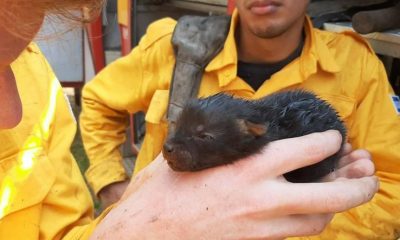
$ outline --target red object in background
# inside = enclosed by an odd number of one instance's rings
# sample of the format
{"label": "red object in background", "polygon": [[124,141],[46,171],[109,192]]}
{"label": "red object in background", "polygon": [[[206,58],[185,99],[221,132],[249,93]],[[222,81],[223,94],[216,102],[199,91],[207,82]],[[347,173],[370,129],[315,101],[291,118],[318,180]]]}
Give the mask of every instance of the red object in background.
{"label": "red object in background", "polygon": [[131,28],[120,24],[119,26],[120,30],[121,40],[121,55],[124,56],[128,54],[131,51],[132,47],[131,40],[132,36],[131,38],[132,31],[131,33]]}
{"label": "red object in background", "polygon": [[235,7],[235,0],[228,0],[227,11],[228,14],[232,14]]}
{"label": "red object in background", "polygon": [[97,20],[92,23],[88,24],[89,25],[85,28],[87,29],[88,37],[91,49],[93,60],[95,72],[96,73],[100,72],[105,66],[105,56],[103,42],[102,20],[101,15]]}
{"label": "red object in background", "polygon": [[[125,13],[127,24],[123,24],[119,23],[120,34],[121,38],[121,55],[124,56],[130,53],[130,52],[132,48],[132,23],[131,19],[132,9],[132,0],[128,0],[126,5],[128,5],[126,9],[119,9],[119,11],[126,11]],[[135,133],[134,115],[130,115],[129,120],[130,118],[130,135],[132,139],[131,142],[131,148],[133,155],[137,155],[139,151],[138,147],[136,145],[137,140],[135,138],[136,134]]]}
{"label": "red object in background", "polygon": [[119,23],[120,32],[121,38],[121,55],[124,56],[128,54],[131,51],[132,47],[132,32],[131,28],[132,24],[131,19],[131,14],[132,4],[131,0],[128,0],[127,3],[128,6],[127,9],[119,9],[119,11],[126,10],[127,12],[125,13],[127,17],[127,25]]}

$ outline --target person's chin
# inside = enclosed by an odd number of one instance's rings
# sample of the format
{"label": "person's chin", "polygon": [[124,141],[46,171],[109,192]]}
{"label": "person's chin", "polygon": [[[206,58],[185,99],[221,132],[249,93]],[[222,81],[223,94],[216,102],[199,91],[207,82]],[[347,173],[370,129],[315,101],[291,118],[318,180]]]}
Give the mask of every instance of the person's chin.
{"label": "person's chin", "polygon": [[268,26],[256,27],[258,26],[253,27],[251,31],[252,31],[255,36],[266,39],[275,38],[281,35],[282,33],[282,32],[278,27],[274,26],[270,25],[272,26]]}
{"label": "person's chin", "polygon": [[7,120],[4,119],[0,121],[0,130],[3,129],[12,129],[18,126],[22,119],[22,113],[21,111],[17,111],[19,112],[12,115],[14,116],[8,118]]}

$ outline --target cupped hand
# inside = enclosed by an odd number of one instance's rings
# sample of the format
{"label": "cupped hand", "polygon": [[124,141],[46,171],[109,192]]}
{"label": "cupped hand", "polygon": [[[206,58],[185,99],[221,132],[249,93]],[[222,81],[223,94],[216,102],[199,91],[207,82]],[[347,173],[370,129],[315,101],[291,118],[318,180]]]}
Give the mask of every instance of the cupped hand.
{"label": "cupped hand", "polygon": [[342,139],[337,131],[328,131],[323,133],[317,133],[297,138],[281,140],[270,143],[261,154],[231,164],[193,173],[178,173],[171,170],[161,155],[150,165],[133,179],[117,206],[105,217],[93,234],[92,239],[278,239],[287,237],[312,235],[320,233],[330,221],[334,213],[345,211],[369,201],[378,189],[377,177],[367,175],[356,178],[342,178],[338,181],[315,183],[290,183],[283,178],[282,174],[301,167],[315,163],[338,151]]}

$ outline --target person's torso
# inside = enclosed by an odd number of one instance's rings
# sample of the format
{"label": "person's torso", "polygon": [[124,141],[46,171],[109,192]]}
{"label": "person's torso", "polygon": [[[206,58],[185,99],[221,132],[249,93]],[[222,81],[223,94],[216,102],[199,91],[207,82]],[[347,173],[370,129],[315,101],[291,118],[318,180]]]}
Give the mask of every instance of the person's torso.
{"label": "person's torso", "polygon": [[[85,214],[90,218],[92,206],[90,197],[78,168],[69,150],[76,131],[76,124],[66,102],[61,86],[46,60],[36,45],[31,44],[11,66],[15,77],[22,104],[23,114],[21,122],[14,128],[0,131],[0,239],[13,236],[13,239],[44,239],[57,239],[68,226]],[[72,201],[69,203],[62,202],[68,200]],[[60,214],[64,210],[65,216]]]}
{"label": "person's torso", "polygon": [[[229,49],[227,44],[218,58],[211,61],[204,72],[198,96],[205,97],[221,92],[225,92],[240,97],[251,99],[257,99],[275,92],[290,89],[302,89],[311,91],[329,102],[338,112],[349,130],[349,141],[354,135],[351,130],[354,119],[354,113],[357,104],[360,85],[362,81],[361,71],[365,66],[365,55],[371,50],[366,43],[355,35],[330,33],[313,29],[312,32],[313,36],[311,41],[309,35],[306,39],[304,48],[301,56],[295,59],[279,71],[272,75],[270,79],[266,79],[256,91],[242,79],[237,76],[237,59],[232,60],[235,64],[224,64],[220,61],[225,61],[235,48]],[[151,73],[144,76],[144,82],[160,82],[160,88],[154,92],[146,113],[146,135],[136,163],[135,172],[137,172],[153,160],[161,151],[167,132],[167,124],[165,115],[168,102],[169,91],[168,87],[170,83],[174,65],[174,61],[161,60],[159,62],[148,64],[153,68],[145,72]],[[319,51],[317,57],[314,51]]]}

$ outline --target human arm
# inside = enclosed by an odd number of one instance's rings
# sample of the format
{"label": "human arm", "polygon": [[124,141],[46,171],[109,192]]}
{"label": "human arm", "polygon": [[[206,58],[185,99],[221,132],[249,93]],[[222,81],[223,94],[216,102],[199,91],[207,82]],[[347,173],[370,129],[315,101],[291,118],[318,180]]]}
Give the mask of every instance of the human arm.
{"label": "human arm", "polygon": [[[110,184],[123,181],[127,179],[122,163],[122,157],[119,148],[121,144],[125,141],[125,130],[127,126],[128,114],[129,108],[132,112],[138,111],[144,108],[141,103],[137,91],[139,86],[135,86],[135,79],[131,76],[141,76],[141,69],[138,60],[140,53],[136,54],[134,52],[129,55],[111,64],[101,72],[90,82],[83,88],[82,105],[82,112],[80,116],[80,125],[84,146],[90,162],[90,166],[86,173],[87,179],[96,196],[102,188]],[[132,89],[132,91],[127,91],[127,89]]]}
{"label": "human arm", "polygon": [[[368,64],[363,71],[363,79],[362,86],[359,91],[358,102],[353,124],[350,130],[349,140],[355,148],[362,148],[366,149],[370,152],[376,167],[376,174],[380,180],[381,186],[379,191],[371,201],[365,205],[351,210],[338,216],[332,223],[337,226],[331,231],[337,231],[338,228],[345,230],[349,228],[350,234],[357,234],[358,238],[395,239],[399,237],[400,222],[398,216],[400,216],[400,116],[396,112],[389,96],[394,93],[387,79],[385,68],[376,56],[369,56],[368,60]],[[349,225],[357,220],[357,227]]]}
{"label": "human arm", "polygon": [[146,34],[141,40],[138,47],[126,56],[110,64],[85,86],[83,91],[82,108],[80,123],[84,145],[90,161],[90,166],[86,174],[89,183],[97,196],[101,189],[112,183],[123,181],[127,179],[122,164],[122,158],[119,152],[119,147],[125,139],[124,135],[128,113],[134,113],[138,111],[147,111],[151,100],[155,92],[160,89],[167,89],[172,73],[173,63],[173,51],[169,39],[176,21],[165,19],[151,25]]}
{"label": "human arm", "polygon": [[355,148],[362,148],[369,151],[376,167],[376,174],[380,180],[380,190],[371,201],[364,205],[336,215],[332,222],[320,236],[306,239],[397,239],[399,236],[400,222],[398,217],[400,214],[400,118],[396,113],[394,106],[390,99],[390,95],[394,93],[387,80],[386,73],[384,67],[377,57],[370,54],[365,60],[365,67],[362,72],[362,80],[358,89],[357,104],[354,114],[354,122],[349,130],[349,140]]}
{"label": "human arm", "polygon": [[333,213],[342,211],[368,201],[373,195],[378,185],[375,177],[368,177],[357,179],[338,179],[332,182],[296,184],[285,181],[282,174],[296,168],[314,163],[337,151],[340,145],[340,135],[336,132],[330,131],[292,139],[287,139],[273,142],[259,155],[244,159],[233,164],[194,173],[178,173],[171,170],[161,156],[134,178],[117,206],[102,220],[91,239],[106,239],[110,237],[120,239],[250,239],[275,239],[290,236],[310,235],[319,233],[331,219]]}

